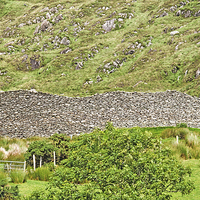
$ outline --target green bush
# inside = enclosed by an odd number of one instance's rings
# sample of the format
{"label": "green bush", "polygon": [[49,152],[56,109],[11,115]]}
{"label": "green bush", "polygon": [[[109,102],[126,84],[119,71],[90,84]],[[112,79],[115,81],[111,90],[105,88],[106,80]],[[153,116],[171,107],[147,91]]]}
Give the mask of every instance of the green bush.
{"label": "green bush", "polygon": [[27,152],[25,154],[25,158],[28,164],[32,166],[33,164],[33,155],[35,155],[36,161],[36,167],[39,166],[40,161],[40,157],[42,157],[43,164],[44,163],[48,163],[53,161],[53,151],[57,150],[56,149],[54,145],[45,141],[33,141],[28,148]]}
{"label": "green bush", "polygon": [[68,145],[69,150],[67,159],[62,161],[62,167],[58,167],[50,178],[49,187],[44,191],[38,192],[32,195],[30,200],[37,199],[41,199],[45,200],[50,199],[170,199],[173,192],[178,191],[184,194],[188,194],[195,188],[193,183],[185,180],[185,176],[192,172],[188,169],[184,168],[172,155],[169,149],[165,149],[158,138],[153,138],[150,132],[143,133],[138,129],[133,130],[121,129],[116,129],[109,125],[105,131],[96,130],[90,134],[84,134],[72,140]]}
{"label": "green bush", "polygon": [[0,199],[3,200],[19,200],[19,190],[18,186],[12,186],[10,187],[3,187],[1,188],[0,186]]}
{"label": "green bush", "polygon": [[6,173],[1,170],[0,171],[0,187],[3,187],[8,184],[8,178]]}
{"label": "green bush", "polygon": [[27,181],[27,177],[26,172],[19,170],[14,170],[10,172],[10,177],[12,182],[15,183],[23,183]]}
{"label": "green bush", "polygon": [[40,168],[38,168],[34,171],[29,169],[28,176],[30,179],[35,180],[45,181],[49,181],[49,178],[52,172],[50,171],[48,167],[43,166]]}
{"label": "green bush", "polygon": [[185,123],[180,123],[176,125],[176,127],[181,128],[187,128],[187,124]]}

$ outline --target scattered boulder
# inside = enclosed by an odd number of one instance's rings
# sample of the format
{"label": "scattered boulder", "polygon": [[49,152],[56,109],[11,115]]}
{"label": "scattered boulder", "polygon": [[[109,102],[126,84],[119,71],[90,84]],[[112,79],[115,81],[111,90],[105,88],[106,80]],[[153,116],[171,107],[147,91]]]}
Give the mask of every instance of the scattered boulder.
{"label": "scattered boulder", "polygon": [[177,8],[176,4],[175,6],[170,7],[170,11],[173,12],[175,12]]}
{"label": "scattered boulder", "polygon": [[38,33],[39,33],[40,26],[37,26],[35,29],[34,35]]}
{"label": "scattered boulder", "polygon": [[67,45],[71,44],[70,43],[70,40],[67,39],[67,37],[65,37],[61,40],[60,44]]}
{"label": "scattered boulder", "polygon": [[199,17],[200,15],[200,10],[194,14],[195,17]]}
{"label": "scattered boulder", "polygon": [[65,54],[71,51],[71,49],[69,47],[64,50],[59,53],[61,54]]}
{"label": "scattered boulder", "polygon": [[41,10],[39,11],[41,12],[45,12],[49,11],[49,7],[46,7]]}
{"label": "scattered boulder", "polygon": [[47,29],[50,25],[49,21],[45,20],[44,20],[41,25],[41,30],[44,31]]}
{"label": "scattered boulder", "polygon": [[32,25],[32,22],[30,20],[25,24],[29,25]]}
{"label": "scattered boulder", "polygon": [[125,52],[125,55],[127,55],[135,53],[135,50],[131,50],[127,52]]}
{"label": "scattered boulder", "polygon": [[186,13],[185,11],[185,18],[191,17],[191,11],[189,9]]}
{"label": "scattered boulder", "polygon": [[58,12],[57,7],[52,7],[49,11],[52,13],[57,13]]}
{"label": "scattered boulder", "polygon": [[179,34],[179,31],[174,31],[170,32],[170,35],[173,36]]}
{"label": "scattered boulder", "polygon": [[107,32],[111,31],[114,27],[115,29],[115,23],[114,23],[116,19],[112,19],[107,21],[102,25],[102,28]]}
{"label": "scattered boulder", "polygon": [[198,70],[196,72],[196,77],[194,78],[198,78],[200,75],[200,69],[198,67]]}
{"label": "scattered boulder", "polygon": [[34,70],[40,68],[41,62],[39,59],[40,56],[38,55],[39,56],[35,55],[30,58],[30,63],[32,70]]}
{"label": "scattered boulder", "polygon": [[28,57],[28,55],[26,54],[22,56],[22,63],[27,61]]}
{"label": "scattered boulder", "polygon": [[188,70],[185,71],[185,77],[188,73]]}
{"label": "scattered boulder", "polygon": [[169,15],[168,14],[165,10],[160,16],[160,17],[164,17]]}
{"label": "scattered boulder", "polygon": [[181,10],[178,10],[176,14],[176,16],[180,16],[182,14]]}
{"label": "scattered boulder", "polygon": [[50,19],[51,17],[51,16],[48,12],[46,15],[46,19]]}
{"label": "scattered boulder", "polygon": [[26,23],[21,23],[18,27],[20,28],[26,25]]}
{"label": "scattered boulder", "polygon": [[78,70],[82,69],[83,65],[83,62],[80,62],[76,63],[76,68],[74,69]]}
{"label": "scattered boulder", "polygon": [[103,80],[99,75],[95,78],[97,78],[97,83],[101,81],[103,81]]}
{"label": "scattered boulder", "polygon": [[63,18],[62,14],[59,14],[55,19],[55,23],[57,23],[61,20],[63,19]]}

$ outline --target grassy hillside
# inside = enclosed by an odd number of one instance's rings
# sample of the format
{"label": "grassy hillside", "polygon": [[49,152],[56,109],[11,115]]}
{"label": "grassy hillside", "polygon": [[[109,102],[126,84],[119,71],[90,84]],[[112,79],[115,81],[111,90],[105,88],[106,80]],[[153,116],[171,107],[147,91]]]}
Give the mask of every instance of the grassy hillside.
{"label": "grassy hillside", "polygon": [[199,55],[200,51],[200,2],[196,0],[191,1],[171,0],[141,0],[127,1],[83,0],[64,1],[42,0],[21,1],[11,0],[0,0],[0,90],[35,89],[39,91],[70,96],[87,96],[92,94],[118,90],[129,91],[145,91],[150,92],[170,90],[177,90],[196,96],[200,95],[199,77],[200,59]]}

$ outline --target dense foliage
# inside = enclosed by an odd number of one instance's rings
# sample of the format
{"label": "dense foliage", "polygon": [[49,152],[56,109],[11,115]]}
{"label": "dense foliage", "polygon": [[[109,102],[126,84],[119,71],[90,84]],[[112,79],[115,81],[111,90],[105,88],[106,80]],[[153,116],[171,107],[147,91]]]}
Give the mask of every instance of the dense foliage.
{"label": "dense foliage", "polygon": [[40,158],[41,156],[42,158],[42,162],[44,163],[48,163],[52,161],[53,161],[53,151],[55,151],[55,146],[52,144],[46,141],[35,141],[31,143],[25,155],[25,160],[26,158],[27,164],[28,164],[32,165],[33,161],[33,153],[35,156],[37,166],[39,166]]}
{"label": "dense foliage", "polygon": [[55,134],[51,136],[50,139],[53,143],[56,148],[57,160],[59,163],[62,159],[63,160],[67,158],[68,150],[68,144],[70,140],[70,139],[67,135],[63,134]]}
{"label": "dense foliage", "polygon": [[10,187],[6,186],[4,187],[0,187],[0,199],[3,200],[15,200],[20,199],[19,195],[19,191],[18,186],[12,186]]}
{"label": "dense foliage", "polygon": [[191,170],[182,166],[172,155],[168,149],[163,148],[161,141],[155,138],[148,132],[143,133],[138,129],[115,129],[109,123],[105,131],[96,130],[91,134],[85,134],[78,137],[68,143],[68,158],[62,161],[63,166],[58,168],[50,179],[50,183],[46,191],[36,191],[29,199],[82,199],[167,199],[171,199],[171,193],[180,191],[183,194],[188,194],[195,188],[193,183],[185,180],[186,174],[191,174]]}

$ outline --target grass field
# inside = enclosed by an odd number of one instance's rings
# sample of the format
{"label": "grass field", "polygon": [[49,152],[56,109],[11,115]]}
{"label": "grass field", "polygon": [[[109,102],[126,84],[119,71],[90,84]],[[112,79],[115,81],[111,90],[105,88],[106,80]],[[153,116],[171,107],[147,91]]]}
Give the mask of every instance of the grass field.
{"label": "grass field", "polygon": [[189,179],[193,181],[194,181],[195,185],[195,189],[191,194],[183,196],[179,193],[174,194],[172,200],[199,200],[200,198],[200,181],[199,177],[200,171],[200,160],[195,160],[191,159],[193,160],[186,160],[182,161],[184,166],[190,166],[192,170],[192,174],[190,178],[189,176],[188,179]]}
{"label": "grass field", "polygon": [[41,189],[45,189],[46,185],[47,187],[48,182],[44,181],[29,180],[28,179],[26,183],[19,184],[9,183],[10,186],[13,186],[18,185],[19,187],[19,189],[20,193],[18,193],[22,196],[28,196],[34,191],[39,189],[43,190]]}

